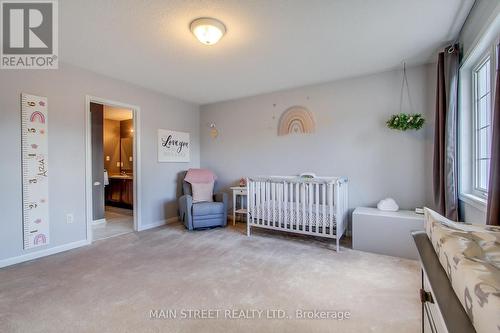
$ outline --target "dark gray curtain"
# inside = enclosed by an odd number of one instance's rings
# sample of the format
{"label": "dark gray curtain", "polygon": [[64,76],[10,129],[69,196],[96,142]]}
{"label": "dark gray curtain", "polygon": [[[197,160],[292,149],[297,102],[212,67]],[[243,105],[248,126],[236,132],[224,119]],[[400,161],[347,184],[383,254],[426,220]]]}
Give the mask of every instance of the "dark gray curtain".
{"label": "dark gray curtain", "polygon": [[488,194],[487,221],[487,225],[500,225],[500,69],[500,43],[497,47],[496,78],[496,90],[493,108],[492,130],[491,160],[490,165],[489,188]]}
{"label": "dark gray curtain", "polygon": [[437,211],[441,214],[454,221],[458,221],[457,166],[457,113],[458,91],[459,50],[458,45],[454,45],[447,48],[438,55],[437,80],[435,126],[434,149],[433,179],[434,189],[434,198]]}

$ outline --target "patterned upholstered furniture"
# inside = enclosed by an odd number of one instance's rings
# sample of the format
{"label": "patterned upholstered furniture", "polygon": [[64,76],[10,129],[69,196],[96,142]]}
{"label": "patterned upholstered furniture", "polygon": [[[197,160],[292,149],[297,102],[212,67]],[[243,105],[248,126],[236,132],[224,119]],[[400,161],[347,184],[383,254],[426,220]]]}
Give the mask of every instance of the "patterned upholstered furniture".
{"label": "patterned upholstered furniture", "polygon": [[[424,329],[428,325],[429,329],[423,331],[441,332],[445,331],[454,332],[471,332],[466,329],[467,323],[457,323],[464,318],[468,318],[469,326],[473,326],[472,330],[479,333],[494,332],[500,332],[500,227],[459,223],[448,220],[432,210],[425,209],[426,236],[424,240],[421,234],[416,241],[422,263],[423,270],[424,290],[422,295],[424,314]],[[452,311],[451,304],[454,298],[461,309]],[[447,290],[451,290],[451,294],[442,296]],[[432,265],[432,256],[437,264]],[[424,250],[427,242],[428,251]],[[446,329],[439,329],[440,325]]]}

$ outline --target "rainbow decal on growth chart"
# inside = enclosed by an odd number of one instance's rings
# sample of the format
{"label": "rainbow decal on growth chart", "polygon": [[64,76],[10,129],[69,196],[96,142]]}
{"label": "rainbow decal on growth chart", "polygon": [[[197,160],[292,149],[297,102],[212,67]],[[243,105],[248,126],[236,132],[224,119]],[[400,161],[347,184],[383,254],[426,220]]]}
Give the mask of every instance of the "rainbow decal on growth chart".
{"label": "rainbow decal on growth chart", "polygon": [[49,181],[48,156],[48,104],[46,98],[27,94],[21,94],[21,114],[22,118],[21,122],[22,140],[22,172],[23,186],[22,190],[23,198],[23,237],[24,249],[28,249],[49,244],[49,224],[48,185]]}
{"label": "rainbow decal on growth chart", "polygon": [[45,235],[43,234],[37,234],[34,238],[33,242],[35,246],[37,245],[41,245],[46,244],[47,239]]}
{"label": "rainbow decal on growth chart", "polygon": [[42,124],[45,124],[45,115],[42,113],[38,111],[36,111],[31,114],[30,119],[31,122],[38,122]]}

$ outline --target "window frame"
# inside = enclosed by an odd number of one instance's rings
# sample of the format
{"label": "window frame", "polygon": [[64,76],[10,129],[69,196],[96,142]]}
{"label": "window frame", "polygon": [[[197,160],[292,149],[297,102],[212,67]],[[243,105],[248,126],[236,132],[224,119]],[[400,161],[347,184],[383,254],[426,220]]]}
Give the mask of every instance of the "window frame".
{"label": "window frame", "polygon": [[[471,168],[472,174],[470,175],[471,183],[471,194],[483,199],[487,199],[488,193],[488,189],[481,188],[479,184],[481,176],[478,169],[479,151],[479,116],[480,118],[479,101],[480,97],[478,95],[479,88],[478,85],[478,78],[480,69],[489,61],[489,76],[488,78],[490,82],[489,99],[490,126],[491,128],[492,111],[493,101],[492,101],[494,86],[494,76],[495,71],[493,70],[495,52],[494,48],[489,47],[475,63],[472,67],[471,72],[472,78],[471,82],[472,84],[471,99],[472,105],[471,109],[472,113],[472,133],[471,137],[472,141],[471,145],[472,149],[472,164]],[[490,130],[489,140],[491,141],[491,132]]]}
{"label": "window frame", "polygon": [[500,39],[500,35],[494,31],[500,30],[500,17],[499,15],[498,29],[493,29],[473,48],[469,52],[460,64],[458,86],[459,91],[458,102],[458,130],[457,134],[458,152],[458,192],[459,200],[483,212],[486,212],[487,200],[487,193],[484,191],[477,191],[475,188],[476,182],[475,172],[476,164],[475,160],[476,152],[476,143],[474,131],[476,126],[475,97],[474,79],[473,75],[479,64],[483,62],[489,54],[490,60],[490,108],[493,108],[493,101],[497,87],[495,78],[496,70],[496,46]]}

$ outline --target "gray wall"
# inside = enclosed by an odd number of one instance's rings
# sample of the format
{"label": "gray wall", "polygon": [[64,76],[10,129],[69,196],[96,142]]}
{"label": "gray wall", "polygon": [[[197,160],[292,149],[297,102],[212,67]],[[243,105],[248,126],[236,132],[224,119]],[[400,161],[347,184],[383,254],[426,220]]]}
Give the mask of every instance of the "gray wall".
{"label": "gray wall", "polygon": [[[427,65],[408,69],[408,76],[414,110],[425,114],[428,123],[421,131],[404,133],[386,128],[385,122],[390,115],[399,111],[399,106],[402,72],[398,70],[246,98],[202,106],[200,116],[201,166],[215,170],[218,176],[219,185],[226,190],[242,177],[254,175],[291,175],[306,171],[311,171],[324,176],[348,176],[350,180],[350,207],[375,205],[380,199],[389,196],[395,198],[402,208],[412,209],[425,204],[432,206],[432,160],[433,120],[435,97],[435,65]],[[315,115],[317,126],[316,134],[277,137],[278,120],[282,112],[292,105],[304,105]],[[209,125],[213,121],[216,125],[220,135],[215,139],[211,139]]]}
{"label": "gray wall", "polygon": [[464,25],[460,34],[459,39],[463,49],[463,54],[467,55],[478,39],[483,31],[492,21],[500,9],[500,2],[497,0],[476,0],[474,5]]}
{"label": "gray wall", "polygon": [[[177,173],[190,167],[199,167],[199,106],[192,104],[62,63],[59,70],[44,70],[0,71],[0,142],[2,142],[2,154],[0,166],[0,211],[2,216],[0,226],[0,260],[47,248],[86,239],[85,204],[85,99],[86,94],[139,106],[141,110],[142,198],[142,214],[143,224],[151,224],[176,215]],[[20,96],[22,92],[48,97],[49,105],[50,227],[51,245],[28,251],[23,251],[22,218],[21,169]],[[157,128],[163,128],[191,132],[191,163],[157,163]],[[74,213],[74,224],[66,224],[66,213]]]}

